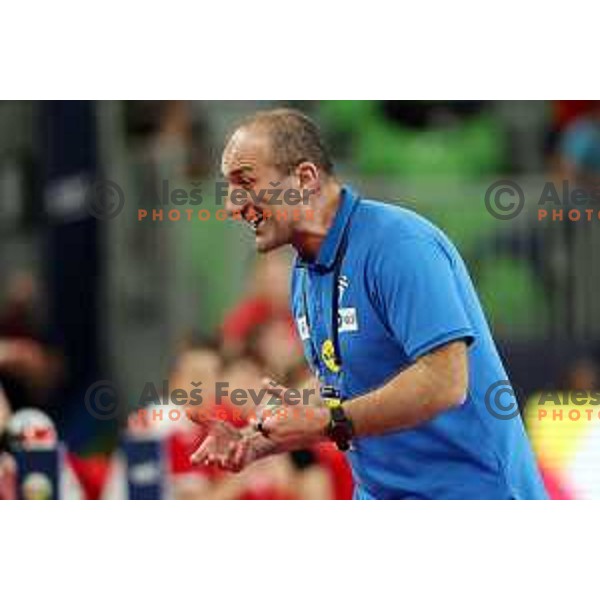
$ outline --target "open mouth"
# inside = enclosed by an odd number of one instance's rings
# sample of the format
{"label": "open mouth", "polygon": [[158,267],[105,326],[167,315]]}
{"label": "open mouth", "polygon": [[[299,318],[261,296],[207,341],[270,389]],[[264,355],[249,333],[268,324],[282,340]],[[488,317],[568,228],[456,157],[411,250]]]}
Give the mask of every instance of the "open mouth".
{"label": "open mouth", "polygon": [[251,205],[247,205],[242,211],[242,217],[255,232],[256,233],[259,227],[265,220],[265,216],[263,210],[259,207]]}

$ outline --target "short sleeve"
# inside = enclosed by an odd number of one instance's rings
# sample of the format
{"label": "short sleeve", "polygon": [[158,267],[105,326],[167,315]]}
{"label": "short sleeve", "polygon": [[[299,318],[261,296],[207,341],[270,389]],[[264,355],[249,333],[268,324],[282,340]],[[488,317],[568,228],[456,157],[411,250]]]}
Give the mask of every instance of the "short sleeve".
{"label": "short sleeve", "polygon": [[[468,279],[466,272],[460,273],[448,254],[435,239],[415,239],[411,240],[392,240],[380,250],[375,273],[377,294],[381,308],[382,317],[411,362],[444,344],[461,339],[470,345],[475,339],[474,327],[470,321],[464,299],[467,289],[460,290],[461,278]],[[463,285],[471,285],[467,279]]]}

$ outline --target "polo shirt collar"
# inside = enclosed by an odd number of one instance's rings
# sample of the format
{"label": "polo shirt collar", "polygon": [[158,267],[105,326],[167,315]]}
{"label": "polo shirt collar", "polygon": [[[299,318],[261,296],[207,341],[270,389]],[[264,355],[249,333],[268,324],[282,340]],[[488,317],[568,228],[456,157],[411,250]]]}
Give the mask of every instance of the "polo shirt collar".
{"label": "polo shirt collar", "polygon": [[343,186],[341,190],[340,202],[333,221],[319,250],[319,252],[315,260],[311,262],[300,261],[302,265],[319,270],[330,270],[334,265],[339,252],[344,233],[349,224],[350,218],[353,212],[354,207],[359,197],[350,186]]}

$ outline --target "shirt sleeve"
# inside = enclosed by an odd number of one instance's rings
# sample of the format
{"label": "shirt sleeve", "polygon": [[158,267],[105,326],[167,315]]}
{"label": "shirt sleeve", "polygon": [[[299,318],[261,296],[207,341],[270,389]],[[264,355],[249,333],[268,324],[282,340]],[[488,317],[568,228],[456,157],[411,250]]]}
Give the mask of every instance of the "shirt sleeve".
{"label": "shirt sleeve", "polygon": [[375,275],[376,281],[376,293],[381,309],[381,315],[386,325],[402,348],[411,362],[444,344],[461,339],[470,344],[475,340],[475,334],[461,290],[458,269],[448,254],[435,239],[414,239],[410,240],[391,240],[381,249]]}

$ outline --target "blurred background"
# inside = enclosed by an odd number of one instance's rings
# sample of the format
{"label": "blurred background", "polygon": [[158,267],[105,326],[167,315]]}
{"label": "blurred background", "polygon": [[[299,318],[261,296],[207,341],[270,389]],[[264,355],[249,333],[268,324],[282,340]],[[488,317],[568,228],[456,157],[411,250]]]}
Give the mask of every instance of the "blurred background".
{"label": "blurred background", "polygon": [[[138,405],[148,382],[155,382],[158,395],[165,380],[173,389],[197,381],[227,380],[251,388],[265,372],[292,386],[307,375],[287,305],[287,281],[291,256],[286,250],[261,258],[255,257],[253,233],[237,223],[211,219],[170,219],[168,209],[216,210],[215,193],[224,138],[239,119],[256,110],[282,105],[297,107],[317,120],[332,152],[340,178],[353,184],[365,196],[396,203],[425,215],[448,233],[468,263],[517,394],[548,488],[554,498],[600,497],[600,418],[543,421],[526,405],[545,391],[596,391],[600,348],[600,276],[594,260],[600,249],[600,221],[538,220],[538,202],[546,181],[591,190],[600,178],[600,105],[593,101],[313,101],[309,102],[123,101],[0,102],[0,384],[0,429],[22,408],[38,408],[51,417],[63,444],[63,497],[131,497],[132,478],[147,483],[154,479],[146,468],[131,474],[131,450],[123,441],[130,411]],[[353,485],[343,455],[326,446],[267,460],[238,476],[190,467],[188,457],[195,435],[185,423],[166,420],[151,424],[153,440],[161,440],[160,496],[182,498],[347,498]],[[494,219],[483,200],[489,186],[501,178],[515,181],[525,191],[525,209],[513,219]],[[108,191],[125,202],[111,219],[90,210],[90,188],[106,179],[117,185]],[[163,204],[174,189],[201,190],[202,206]],[[111,391],[90,410],[90,392],[100,382]],[[6,456],[0,479],[9,480],[14,470]],[[140,211],[162,210],[162,219],[139,218]]]}

